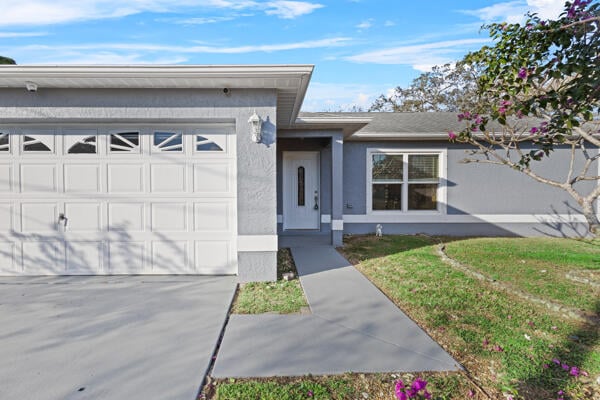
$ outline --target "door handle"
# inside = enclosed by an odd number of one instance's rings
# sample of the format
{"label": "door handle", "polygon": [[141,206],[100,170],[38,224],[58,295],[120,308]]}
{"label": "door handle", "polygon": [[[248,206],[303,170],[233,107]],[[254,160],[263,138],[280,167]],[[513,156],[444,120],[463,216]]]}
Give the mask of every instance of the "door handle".
{"label": "door handle", "polygon": [[313,208],[315,209],[313,210],[318,210],[319,208],[319,204],[318,206],[319,200],[318,192],[316,189],[314,192],[314,199],[315,203]]}
{"label": "door handle", "polygon": [[65,229],[66,229],[67,225],[68,219],[65,215],[64,213],[60,213],[58,219],[58,223],[60,224],[62,222]]}

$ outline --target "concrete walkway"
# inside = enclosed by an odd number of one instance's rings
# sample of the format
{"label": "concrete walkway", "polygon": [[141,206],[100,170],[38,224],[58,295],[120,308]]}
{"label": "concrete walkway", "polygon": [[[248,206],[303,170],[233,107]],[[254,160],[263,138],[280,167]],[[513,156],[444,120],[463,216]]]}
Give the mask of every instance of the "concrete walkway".
{"label": "concrete walkway", "polygon": [[445,371],[456,370],[460,368],[457,362],[400,310],[332,247],[328,246],[292,247],[292,252],[306,296],[313,315],[231,315],[212,375],[217,378],[236,377],[300,376],[307,374],[338,374],[348,372],[392,372]]}
{"label": "concrete walkway", "polygon": [[0,278],[0,399],[37,400],[144,400],[153,399],[194,400],[208,368],[236,288],[237,277],[167,276],[110,276],[104,277],[48,277]]}

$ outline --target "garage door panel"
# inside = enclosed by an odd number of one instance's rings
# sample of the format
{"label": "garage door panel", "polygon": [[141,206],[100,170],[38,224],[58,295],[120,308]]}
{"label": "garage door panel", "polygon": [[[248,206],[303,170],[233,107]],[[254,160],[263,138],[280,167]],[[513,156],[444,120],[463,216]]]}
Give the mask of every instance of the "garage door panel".
{"label": "garage door panel", "polygon": [[14,220],[13,215],[13,207],[12,203],[0,203],[0,235],[7,234],[14,229],[13,220]]}
{"label": "garage door panel", "polygon": [[4,164],[0,164],[0,193],[4,193],[11,192],[13,189],[12,166]]}
{"label": "garage door panel", "polygon": [[151,203],[151,228],[153,232],[170,231],[186,231],[188,219],[186,203]]}
{"label": "garage door panel", "polygon": [[236,273],[235,268],[230,252],[230,242],[224,240],[222,241],[195,241],[195,261],[196,269],[199,273],[206,274],[227,274]]}
{"label": "garage door panel", "polygon": [[144,262],[145,258],[145,242],[134,242],[120,241],[118,242],[109,242],[109,256],[108,269],[111,274],[141,274],[145,272],[145,266]]}
{"label": "garage door panel", "polygon": [[229,202],[218,201],[220,202],[210,202],[194,203],[194,229],[201,232],[228,231],[232,230],[232,204]]}
{"label": "garage door panel", "polygon": [[66,272],[69,274],[85,274],[85,275],[101,273],[102,271],[102,266],[103,242],[87,242],[71,241],[66,244]]}
{"label": "garage door panel", "polygon": [[144,203],[110,203],[108,206],[108,216],[109,230],[114,231],[120,231],[124,232],[131,231],[144,231]]}
{"label": "garage door panel", "polygon": [[66,164],[64,167],[64,191],[67,193],[99,193],[101,189],[100,184],[100,165],[96,164]]}
{"label": "garage door panel", "polygon": [[58,208],[57,203],[22,203],[20,215],[22,231],[24,233],[53,232],[57,232]]}
{"label": "garage door panel", "polygon": [[176,241],[171,240],[167,241],[153,241],[151,245],[151,251],[152,273],[178,274],[193,273],[190,269],[188,263],[188,245],[187,241]]}
{"label": "garage door panel", "polygon": [[[116,131],[120,127],[80,128],[73,126],[51,129],[27,129],[27,133],[17,127],[13,139],[14,151],[0,155],[0,275],[156,274],[229,274],[237,272],[235,135],[219,127],[203,129],[184,125],[169,127],[159,126],[134,127]],[[134,144],[129,146],[118,134]],[[196,131],[202,131],[202,138],[197,137]],[[60,213],[68,219],[59,221]]]}
{"label": "garage door panel", "polygon": [[208,163],[194,164],[193,168],[194,176],[194,192],[203,194],[208,193],[222,193],[226,194],[232,192],[231,180],[232,171],[229,163],[223,162],[215,162],[213,163]]}
{"label": "garage door panel", "polygon": [[96,203],[65,202],[65,214],[68,218],[67,227],[67,231],[72,232],[97,232],[101,230],[101,205]]}
{"label": "garage door panel", "polygon": [[56,275],[65,273],[64,242],[57,240],[48,239],[41,241],[25,241],[22,245],[22,257],[23,273],[30,275],[34,274],[45,275]]}
{"label": "garage door panel", "polygon": [[144,191],[144,164],[108,164],[108,193],[140,193]]}
{"label": "garage door panel", "polygon": [[22,164],[20,167],[20,183],[21,192],[26,193],[53,193],[57,192],[56,165],[54,164]]}
{"label": "garage door panel", "polygon": [[13,275],[19,272],[18,265],[15,258],[16,246],[14,242],[0,242],[0,275]]}
{"label": "garage door panel", "polygon": [[152,164],[150,167],[150,184],[151,192],[156,193],[179,193],[186,192],[186,165],[170,164]]}

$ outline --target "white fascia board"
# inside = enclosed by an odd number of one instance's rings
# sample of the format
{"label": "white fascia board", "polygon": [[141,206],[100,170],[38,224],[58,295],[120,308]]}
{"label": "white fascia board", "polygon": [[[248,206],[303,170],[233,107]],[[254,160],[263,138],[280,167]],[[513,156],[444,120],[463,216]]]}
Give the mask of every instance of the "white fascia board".
{"label": "white fascia board", "polygon": [[[158,65],[92,66],[70,65],[32,66],[14,66],[6,65],[0,67],[0,81],[5,78],[77,78],[157,78],[167,78],[171,79],[184,78],[212,78],[216,77],[245,78],[262,78],[301,77],[312,74],[314,65]],[[269,88],[277,88],[271,84]],[[69,82],[64,81],[65,85]]]}

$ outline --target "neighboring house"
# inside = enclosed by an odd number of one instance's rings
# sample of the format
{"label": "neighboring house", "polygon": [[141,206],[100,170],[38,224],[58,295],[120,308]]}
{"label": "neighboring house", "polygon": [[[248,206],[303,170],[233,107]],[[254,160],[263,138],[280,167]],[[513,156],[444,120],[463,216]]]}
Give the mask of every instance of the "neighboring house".
{"label": "neighboring house", "polygon": [[[310,65],[257,66],[0,66],[0,275],[189,274],[239,274],[241,281],[275,279],[278,236],[313,236],[341,246],[343,234],[374,232],[377,224],[383,225],[383,233],[421,233],[452,235],[572,235],[586,232],[583,220],[565,194],[535,182],[505,167],[460,164],[467,147],[447,142],[447,130],[457,128],[456,115],[445,113],[390,114],[382,113],[299,113],[313,69]],[[553,163],[567,162],[567,152],[557,151],[552,157]],[[250,119],[260,116],[260,132],[253,132]]]}

